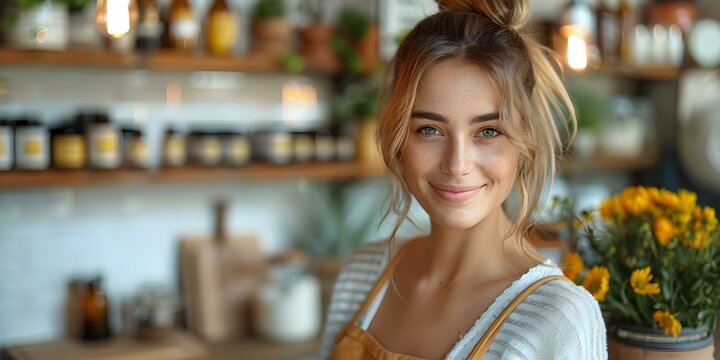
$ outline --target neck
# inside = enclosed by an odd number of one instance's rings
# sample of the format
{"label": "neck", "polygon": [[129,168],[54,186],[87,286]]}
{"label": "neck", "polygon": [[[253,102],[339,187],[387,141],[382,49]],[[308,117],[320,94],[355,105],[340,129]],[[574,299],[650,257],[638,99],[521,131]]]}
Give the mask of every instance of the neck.
{"label": "neck", "polygon": [[505,239],[512,224],[503,211],[499,209],[488,215],[482,222],[468,229],[452,229],[444,227],[436,223],[431,223],[431,234],[418,244],[417,254],[421,261],[416,273],[423,282],[445,286],[458,283],[485,281],[506,276],[513,268],[509,265],[518,262],[514,251],[508,251],[508,245],[516,240],[512,238]]}

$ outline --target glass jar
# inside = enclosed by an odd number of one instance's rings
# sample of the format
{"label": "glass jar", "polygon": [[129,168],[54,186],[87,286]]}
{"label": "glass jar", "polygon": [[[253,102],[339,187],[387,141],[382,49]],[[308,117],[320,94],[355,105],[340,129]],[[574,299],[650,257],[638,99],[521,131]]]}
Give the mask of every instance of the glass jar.
{"label": "glass jar", "polygon": [[275,164],[286,164],[293,160],[293,149],[292,136],[288,133],[280,131],[270,131],[268,132],[259,132],[254,136],[253,151],[260,160]]}
{"label": "glass jar", "polygon": [[124,152],[124,162],[126,166],[134,168],[145,168],[149,167],[150,161],[150,151],[146,139],[141,131],[136,129],[122,129],[123,136]]}
{"label": "glass jar", "polygon": [[71,123],[59,126],[51,130],[52,146],[52,163],[54,168],[61,169],[80,169],[85,167],[87,163],[87,147],[83,129],[81,124],[77,123]]}
{"label": "glass jar", "polygon": [[314,158],[315,154],[315,149],[314,132],[293,132],[293,138],[294,160],[297,162],[306,162],[310,161]]}
{"label": "glass jar", "polygon": [[34,120],[20,120],[15,123],[15,140],[16,168],[26,170],[43,170],[48,168],[50,163],[49,138],[49,134],[47,128],[38,121]]}
{"label": "glass jar", "polygon": [[222,147],[221,134],[217,133],[201,131],[196,131],[190,133],[190,152],[193,162],[198,165],[207,166],[215,166],[220,164],[222,160]]}
{"label": "glass jar", "polygon": [[120,132],[116,124],[111,123],[106,114],[98,113],[90,122],[87,127],[87,134],[89,150],[89,163],[91,167],[101,169],[113,169],[119,167],[122,159],[121,152],[121,143]]}
{"label": "glass jar", "polygon": [[350,136],[340,136],[335,139],[336,149],[336,156],[339,161],[351,161],[355,159],[356,153],[356,143],[354,138]]}
{"label": "glass jar", "polygon": [[168,167],[177,167],[185,165],[187,153],[185,140],[184,136],[178,133],[173,129],[170,128],[165,131],[165,135],[163,143],[163,164]]}
{"label": "glass jar", "polygon": [[13,146],[14,148],[13,140],[14,136],[11,122],[6,120],[0,120],[0,171],[8,170],[12,168],[13,164],[14,156]]}
{"label": "glass jar", "polygon": [[251,147],[248,138],[242,134],[230,132],[226,134],[224,154],[225,160],[227,164],[235,166],[241,166],[246,164],[250,161],[251,153]]}
{"label": "glass jar", "polygon": [[332,133],[328,130],[324,129],[317,132],[315,138],[315,154],[316,160],[321,161],[328,161],[332,160],[335,156],[335,152],[336,148],[335,144],[335,140]]}

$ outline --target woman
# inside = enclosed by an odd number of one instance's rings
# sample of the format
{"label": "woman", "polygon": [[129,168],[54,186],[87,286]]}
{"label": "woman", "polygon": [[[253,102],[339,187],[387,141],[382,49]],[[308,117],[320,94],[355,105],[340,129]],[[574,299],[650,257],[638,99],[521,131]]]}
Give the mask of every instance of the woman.
{"label": "woman", "polygon": [[[570,126],[558,126],[552,116],[573,107],[565,90],[542,48],[521,30],[528,18],[528,3],[522,0],[439,0],[440,12],[421,21],[401,43],[392,66],[392,79],[378,125],[377,137],[385,162],[397,181],[391,208],[399,217],[388,243],[375,243],[359,250],[339,274],[331,302],[323,340],[322,358],[338,359],[495,359],[607,359],[605,329],[598,304],[588,292],[565,279],[557,266],[543,260],[527,241],[527,231],[546,180],[555,172],[555,157],[562,145],[560,132],[575,128],[575,113],[567,110]],[[394,240],[399,225],[407,216],[412,195],[430,216],[431,234],[404,242]],[[502,207],[514,186],[521,200],[519,209],[510,216]]]}

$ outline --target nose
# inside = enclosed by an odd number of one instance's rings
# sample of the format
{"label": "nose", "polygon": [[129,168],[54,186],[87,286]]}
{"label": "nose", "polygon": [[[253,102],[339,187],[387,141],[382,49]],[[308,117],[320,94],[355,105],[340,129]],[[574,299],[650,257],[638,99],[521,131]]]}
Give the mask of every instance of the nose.
{"label": "nose", "polygon": [[447,144],[444,150],[441,166],[441,171],[447,175],[456,176],[460,176],[467,175],[472,169],[472,145],[469,140],[461,137],[457,137],[451,139]]}

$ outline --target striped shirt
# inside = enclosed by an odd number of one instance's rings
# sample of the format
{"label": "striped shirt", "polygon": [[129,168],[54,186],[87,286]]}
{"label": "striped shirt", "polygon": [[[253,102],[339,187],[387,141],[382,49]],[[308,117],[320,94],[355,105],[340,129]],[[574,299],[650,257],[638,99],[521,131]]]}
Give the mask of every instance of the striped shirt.
{"label": "striped shirt", "polygon": [[[575,360],[592,359],[607,359],[606,329],[597,301],[583,288],[568,281],[551,281],[535,290],[509,316],[483,359],[571,359]],[[327,359],[334,343],[334,338],[359,309],[389,261],[386,242],[376,242],[365,246],[358,250],[342,268],[336,281],[329,306],[322,340],[321,359]],[[461,337],[445,358],[454,360],[465,359],[493,321],[519,293],[538,279],[552,275],[562,275],[562,271],[555,265],[548,261],[531,269],[508,287],[479,318],[468,332]],[[358,325],[367,329],[382,299],[383,291],[374,300],[369,309],[359,320]]]}

